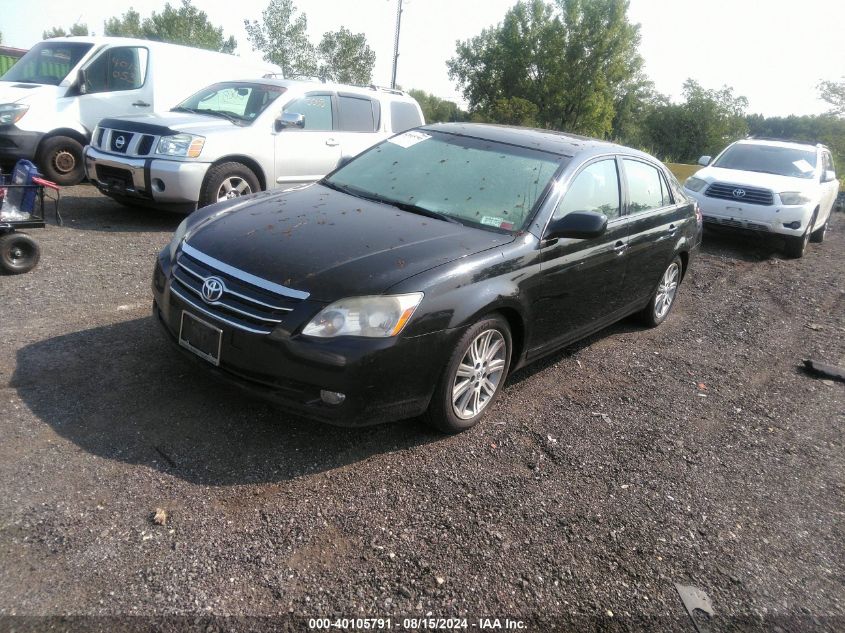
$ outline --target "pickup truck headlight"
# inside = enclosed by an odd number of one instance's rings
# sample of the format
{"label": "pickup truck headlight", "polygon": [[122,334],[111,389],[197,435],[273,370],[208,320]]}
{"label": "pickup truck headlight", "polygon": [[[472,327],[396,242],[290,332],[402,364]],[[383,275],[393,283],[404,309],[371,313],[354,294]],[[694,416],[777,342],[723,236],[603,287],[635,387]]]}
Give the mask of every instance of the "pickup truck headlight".
{"label": "pickup truck headlight", "polygon": [[176,134],[178,135],[166,136],[161,138],[156,150],[157,154],[169,156],[175,156],[195,158],[199,156],[203,148],[205,137],[188,134]]}
{"label": "pickup truck headlight", "polygon": [[802,205],[810,202],[810,198],[799,192],[782,192],[778,194],[780,196],[782,204],[787,205]]}
{"label": "pickup truck headlight", "polygon": [[385,337],[396,336],[402,331],[423,298],[423,293],[411,293],[399,295],[368,296],[349,298],[335,302],[325,308],[313,318],[303,330],[302,335],[323,338],[330,338],[338,336]]}
{"label": "pickup truck headlight", "polygon": [[701,191],[708,183],[704,180],[691,176],[684,182],[684,187],[692,191],[697,192]]}
{"label": "pickup truck headlight", "polygon": [[16,123],[25,115],[29,108],[29,106],[21,104],[0,104],[0,126],[9,126]]}

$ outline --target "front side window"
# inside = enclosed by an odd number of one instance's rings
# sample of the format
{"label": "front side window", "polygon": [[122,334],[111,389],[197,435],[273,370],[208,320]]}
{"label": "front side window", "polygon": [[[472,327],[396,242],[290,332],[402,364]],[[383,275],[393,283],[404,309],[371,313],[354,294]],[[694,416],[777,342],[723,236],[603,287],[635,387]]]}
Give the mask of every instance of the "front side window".
{"label": "front side window", "polygon": [[623,159],[628,186],[631,214],[659,208],[672,204],[668,192],[668,188],[657,168],[644,162],[628,159]]}
{"label": "front side window", "polygon": [[230,119],[235,123],[241,125],[251,123],[287,90],[283,87],[258,83],[240,82],[221,82],[210,86],[193,95],[175,107],[173,111],[185,111]]}
{"label": "front side window", "polygon": [[577,211],[590,211],[603,213],[609,220],[620,216],[620,198],[619,181],[615,159],[610,158],[590,164],[577,175],[570,185],[564,198],[558,206],[554,215],[555,219],[562,217],[569,213]]}
{"label": "front side window", "polygon": [[532,215],[537,204],[558,168],[567,161],[566,157],[537,150],[499,143],[493,141],[426,130],[414,130],[391,138],[356,158],[323,181],[327,185],[361,197],[393,204],[406,209],[445,215],[462,223],[490,230],[513,232],[523,228]]}
{"label": "front side window", "polygon": [[334,128],[333,121],[332,100],[331,95],[308,95],[292,102],[284,108],[285,112],[304,115],[304,130],[315,130],[328,131]]}
{"label": "front side window", "polygon": [[148,52],[146,48],[138,47],[114,47],[105,50],[85,67],[86,93],[93,93],[132,90],[142,87],[146,79]]}
{"label": "front side window", "polygon": [[19,60],[1,77],[2,81],[57,85],[63,80],[88,52],[94,45],[86,43],[67,42],[43,42],[36,45]]}
{"label": "front side window", "polygon": [[812,149],[803,149],[774,145],[767,145],[743,143],[738,143],[731,146],[714,162],[712,166],[721,168],[756,172],[809,179],[814,177],[817,163],[816,151]]}
{"label": "front side window", "polygon": [[833,171],[834,169],[831,153],[825,152],[822,154],[823,164],[823,173],[827,171]]}

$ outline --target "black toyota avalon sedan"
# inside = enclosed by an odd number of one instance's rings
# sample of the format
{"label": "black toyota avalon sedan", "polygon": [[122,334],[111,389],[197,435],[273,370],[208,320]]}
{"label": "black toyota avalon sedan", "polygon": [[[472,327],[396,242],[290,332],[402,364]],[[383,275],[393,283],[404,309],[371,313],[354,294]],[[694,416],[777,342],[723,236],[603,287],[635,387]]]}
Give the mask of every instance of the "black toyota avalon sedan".
{"label": "black toyota avalon sedan", "polygon": [[654,327],[666,319],[701,237],[701,215],[670,172],[652,156],[622,146],[557,132],[474,124],[436,124],[401,133],[366,151],[315,184],[283,192],[268,192],[216,204],[190,214],[158,257],[153,278],[154,314],[173,343],[188,356],[227,379],[303,415],[336,424],[361,425],[421,415],[446,433],[469,429],[488,411],[511,371],[635,312]]}

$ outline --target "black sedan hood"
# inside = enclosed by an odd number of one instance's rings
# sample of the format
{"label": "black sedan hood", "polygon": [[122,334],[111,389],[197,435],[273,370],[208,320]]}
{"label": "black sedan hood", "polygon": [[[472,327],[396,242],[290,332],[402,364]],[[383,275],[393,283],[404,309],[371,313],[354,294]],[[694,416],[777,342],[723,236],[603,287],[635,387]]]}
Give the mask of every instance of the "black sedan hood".
{"label": "black sedan hood", "polygon": [[381,294],[400,281],[436,266],[512,241],[514,236],[469,227],[402,211],[392,206],[369,201],[316,184],[311,186],[274,195],[259,196],[252,202],[220,215],[189,232],[187,242],[194,248],[231,266],[282,285],[310,293],[314,300],[331,301],[350,296]]}

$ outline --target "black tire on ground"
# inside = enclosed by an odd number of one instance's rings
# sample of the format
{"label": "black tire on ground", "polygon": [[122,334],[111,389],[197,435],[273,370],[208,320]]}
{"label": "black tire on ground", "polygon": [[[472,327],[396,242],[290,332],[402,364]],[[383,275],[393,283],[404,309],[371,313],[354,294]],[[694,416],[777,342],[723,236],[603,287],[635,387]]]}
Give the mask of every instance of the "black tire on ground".
{"label": "black tire on ground", "polygon": [[828,226],[829,218],[825,223],[825,224],[815,231],[810,235],[810,241],[814,243],[823,243],[825,238],[825,234]]}
{"label": "black tire on ground", "polygon": [[40,258],[40,247],[36,241],[26,234],[18,233],[10,233],[0,237],[0,267],[5,272],[13,274],[25,273],[33,269],[37,264]]}
{"label": "black tire on ground", "polygon": [[217,202],[222,197],[235,197],[261,191],[259,180],[251,169],[241,163],[235,162],[226,162],[211,168],[207,174],[200,195],[198,206],[203,207]]}
{"label": "black tire on ground", "polygon": [[811,238],[811,229],[815,223],[816,213],[814,213],[805,232],[802,236],[793,237],[791,236],[787,237],[784,252],[790,258],[795,259],[802,258],[806,252],[807,246]]}
{"label": "black tire on ground", "polygon": [[42,174],[49,180],[63,186],[68,186],[78,184],[84,179],[83,152],[83,146],[77,141],[71,138],[63,136],[55,136],[44,140],[39,148],[36,162]]}
{"label": "black tire on ground", "polygon": [[673,306],[683,275],[683,264],[680,257],[676,256],[670,263],[662,274],[655,290],[648,304],[640,313],[640,320],[649,327],[655,327],[661,324],[668,316]]}
{"label": "black tire on ground", "polygon": [[[467,329],[456,345],[424,416],[427,422],[444,433],[455,434],[475,426],[490,408],[500,393],[506,381],[511,360],[512,346],[511,332],[506,320],[499,315],[493,314],[482,319]],[[474,363],[464,363],[470,359],[475,359]]]}

